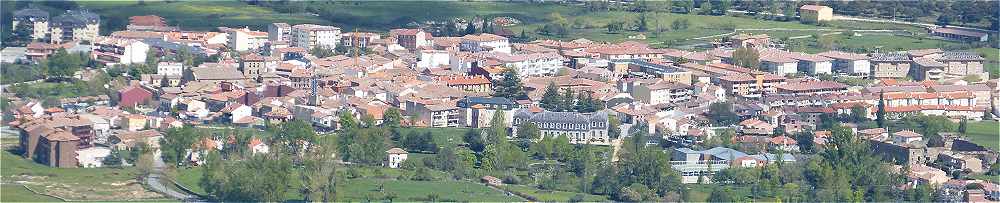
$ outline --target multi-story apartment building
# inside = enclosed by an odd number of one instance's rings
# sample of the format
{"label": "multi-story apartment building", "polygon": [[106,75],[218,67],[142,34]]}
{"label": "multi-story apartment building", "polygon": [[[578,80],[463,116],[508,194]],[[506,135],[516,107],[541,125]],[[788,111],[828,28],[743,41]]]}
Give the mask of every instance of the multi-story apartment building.
{"label": "multi-story apartment building", "polygon": [[256,78],[262,74],[268,72],[268,68],[266,66],[264,57],[251,52],[250,54],[246,54],[241,57],[239,68],[247,78]]}
{"label": "multi-story apartment building", "polygon": [[172,76],[181,76],[183,73],[183,63],[177,62],[159,62],[157,68],[157,72],[155,72],[159,75]]}
{"label": "multi-story apartment building", "polygon": [[94,43],[95,48],[92,54],[93,58],[107,65],[116,64],[121,64],[144,63],[146,59],[148,51],[150,47],[146,44],[139,40],[108,37],[99,37]]}
{"label": "multi-story apartment building", "polygon": [[785,83],[785,78],[781,76],[760,72],[754,72],[750,74],[733,74],[725,76],[719,78],[719,82],[725,91],[727,95],[731,95],[739,97],[756,98],[760,97],[766,93],[773,93],[777,92],[777,85]]}
{"label": "multi-story apartment building", "polygon": [[235,29],[229,28],[231,29],[226,29],[228,40],[227,46],[232,49],[236,51],[245,51],[253,49],[257,49],[263,47],[268,41],[268,33],[264,32],[257,31],[253,31],[248,28]]}
{"label": "multi-story apartment building", "polygon": [[407,49],[414,50],[418,48],[418,47],[429,46],[433,44],[433,37],[431,34],[420,29],[394,29],[390,31],[390,37],[395,39],[397,44]]}
{"label": "multi-story apartment building", "polygon": [[487,51],[505,53],[511,54],[511,46],[507,38],[505,37],[487,33],[475,35],[467,35],[462,37],[460,43],[460,50],[465,51],[474,52]]}
{"label": "multi-story apartment building", "polygon": [[693,90],[693,86],[681,83],[664,81],[659,81],[653,84],[639,85],[632,91],[632,95],[635,99],[651,105],[675,103],[690,101]]}
{"label": "multi-story apartment building", "polygon": [[268,40],[272,42],[284,41],[287,42],[291,39],[291,26],[286,23],[271,23],[268,27]]}
{"label": "multi-story apartment building", "polygon": [[890,52],[886,53],[874,53],[870,54],[869,59],[872,65],[873,69],[872,77],[877,79],[890,78],[894,79],[897,78],[902,78],[906,77],[910,70],[910,66],[912,61],[906,53],[902,52]]}
{"label": "multi-story apartment building", "polygon": [[867,77],[871,72],[871,65],[866,55],[860,54],[836,51],[830,51],[826,52],[820,53],[818,55],[833,59],[832,66],[832,73],[843,74],[859,77]]}
{"label": "multi-story apartment building", "polygon": [[329,26],[310,24],[301,24],[299,25],[295,25],[291,27],[290,35],[290,45],[294,47],[300,47],[308,49],[312,49],[318,46],[327,49],[334,49],[340,41],[341,35],[340,28]]}
{"label": "multi-story apartment building", "polygon": [[540,131],[542,136],[567,136],[571,144],[586,144],[609,145],[611,141],[608,135],[609,124],[607,114],[599,112],[593,113],[561,112],[551,112],[538,109],[520,109],[514,111],[512,126],[512,134],[516,134],[520,127],[526,123],[532,123],[537,126]]}
{"label": "multi-story apartment building", "polygon": [[50,25],[51,33],[50,38],[52,42],[59,43],[66,41],[73,41],[77,40],[95,42],[99,34],[100,17],[96,14],[86,10],[69,10],[64,14],[53,18]]}
{"label": "multi-story apartment building", "polygon": [[34,40],[44,39],[49,32],[49,13],[41,9],[29,8],[15,11],[12,21],[12,30],[17,30],[19,23],[26,23],[29,30],[30,28],[31,38]]}

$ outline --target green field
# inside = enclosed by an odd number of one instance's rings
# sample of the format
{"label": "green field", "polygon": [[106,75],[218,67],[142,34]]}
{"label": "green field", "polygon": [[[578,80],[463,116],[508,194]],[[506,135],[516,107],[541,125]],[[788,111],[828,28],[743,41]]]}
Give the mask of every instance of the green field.
{"label": "green field", "polygon": [[2,168],[0,168],[0,176],[4,185],[17,182],[26,185],[39,192],[47,194],[59,196],[66,199],[75,200],[88,200],[97,201],[118,200],[123,201],[157,199],[161,199],[162,195],[147,190],[136,180],[137,172],[135,168],[116,169],[112,168],[54,168],[39,164],[5,150],[0,153],[2,157]]}
{"label": "green field", "polygon": [[436,143],[439,147],[452,146],[456,146],[464,142],[462,137],[468,132],[469,128],[399,128],[400,135],[406,135],[412,132],[422,134],[427,132],[431,133]]}
{"label": "green field", "polygon": [[[395,201],[425,201],[429,194],[438,194],[438,201],[488,201],[492,202],[503,201],[517,201],[519,198],[507,196],[502,192],[487,187],[482,184],[466,181],[449,180],[446,173],[432,170],[432,175],[436,177],[436,181],[399,180],[395,178],[406,173],[413,173],[402,169],[392,169],[365,167],[357,168],[363,177],[352,179],[346,178],[346,166],[341,166],[338,170],[337,201],[363,201],[367,199],[378,200],[385,198],[384,193],[377,190],[379,184],[383,184],[384,191],[397,195]],[[202,176],[201,167],[194,167],[178,170],[179,177],[175,178],[179,184],[199,194],[205,194],[205,190],[198,184]],[[297,193],[298,175],[292,175],[289,191],[286,196],[290,200],[301,200],[301,195]],[[382,177],[377,176],[375,170],[381,170]]]}
{"label": "green field", "polygon": [[13,185],[5,184],[0,187],[0,202],[61,202],[61,200],[51,197],[43,195],[36,194],[26,189],[20,185]]}
{"label": "green field", "polygon": [[534,187],[527,186],[521,185],[506,185],[501,187],[514,191],[537,198],[537,201],[546,202],[569,202],[573,197],[578,195],[582,195],[584,202],[604,202],[609,201],[607,197],[603,196],[588,194],[571,192],[559,191],[541,190]]}
{"label": "green field", "polygon": [[1000,49],[994,48],[978,48],[973,50],[981,54],[986,60],[984,63],[984,67],[990,74],[990,78],[1000,78]]}
{"label": "green field", "polygon": [[979,122],[968,122],[968,129],[966,134],[965,134],[968,139],[974,143],[987,147],[994,150],[1000,150],[1000,124],[996,121],[983,121]]}

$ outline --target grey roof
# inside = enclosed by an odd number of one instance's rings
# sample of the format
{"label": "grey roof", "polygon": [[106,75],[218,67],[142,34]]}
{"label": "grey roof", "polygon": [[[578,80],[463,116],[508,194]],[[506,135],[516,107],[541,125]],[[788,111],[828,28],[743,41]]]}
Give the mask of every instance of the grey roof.
{"label": "grey roof", "polygon": [[144,39],[142,41],[152,47],[155,47],[163,49],[175,50],[179,50],[182,48],[186,48],[191,54],[198,55],[205,55],[205,51],[202,48],[190,46],[172,42],[166,41],[162,39],[156,38],[150,38]]}
{"label": "grey roof", "polygon": [[3,63],[14,63],[18,61],[16,60],[21,60],[26,59],[26,47],[7,47],[0,51],[0,60],[1,58]]}
{"label": "grey roof", "polygon": [[990,87],[984,84],[973,84],[969,85],[939,85],[931,86],[931,88],[938,92],[942,92],[965,91],[991,91]]}
{"label": "grey roof", "polygon": [[516,103],[509,99],[501,97],[468,97],[458,101],[458,106],[466,108],[472,106],[476,104],[483,104],[506,105],[516,105]]}
{"label": "grey roof", "polygon": [[[751,155],[751,158],[752,157],[759,160],[778,160],[778,158],[776,154],[769,153],[765,153],[763,154]],[[794,155],[790,154],[782,154],[781,159],[785,162],[794,162],[796,161],[796,157]]]}
{"label": "grey roof", "polygon": [[100,24],[100,18],[98,15],[87,10],[69,10],[64,14],[56,17],[52,19],[53,26],[66,27],[84,27],[89,24]]}
{"label": "grey roof", "polygon": [[196,81],[197,80],[235,80],[244,79],[243,74],[236,67],[219,65],[207,64],[202,64],[202,66],[191,68],[192,73]]}
{"label": "grey roof", "polygon": [[519,109],[514,113],[516,118],[524,119],[530,122],[560,123],[588,124],[592,122],[604,123],[607,122],[607,118],[606,114],[596,113],[559,112],[544,111],[536,113],[532,113],[529,109]]}
{"label": "grey roof", "polygon": [[984,59],[983,57],[976,53],[972,52],[943,52],[941,55],[941,60],[944,61],[983,61]]}
{"label": "grey roof", "polygon": [[910,59],[907,53],[903,52],[889,52],[885,53],[873,53],[869,55],[871,61],[878,61],[891,62],[889,61],[901,62],[910,61]]}
{"label": "grey roof", "polygon": [[731,160],[742,157],[747,156],[747,154],[730,148],[720,147],[716,147],[711,149],[699,151],[688,148],[680,148],[676,149],[676,151],[687,154],[701,154],[710,155],[720,160]]}
{"label": "grey roof", "polygon": [[35,18],[48,19],[49,17],[49,13],[43,10],[34,8],[26,8],[28,9],[24,9],[15,11],[13,17],[16,19],[22,19]]}

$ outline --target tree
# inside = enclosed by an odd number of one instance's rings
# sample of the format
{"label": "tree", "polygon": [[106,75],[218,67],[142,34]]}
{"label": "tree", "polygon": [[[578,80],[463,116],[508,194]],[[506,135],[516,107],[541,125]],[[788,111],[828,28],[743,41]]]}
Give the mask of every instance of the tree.
{"label": "tree", "polygon": [[881,128],[885,128],[886,126],[885,120],[886,112],[885,107],[884,92],[880,92],[878,106],[878,110],[876,113],[876,121],[879,127]]}
{"label": "tree", "polygon": [[796,134],[795,135],[795,139],[799,147],[800,151],[804,152],[805,153],[813,152],[814,150],[814,142],[815,136],[813,132],[805,131],[807,132],[800,132]]}
{"label": "tree", "polygon": [[324,58],[329,57],[335,55],[335,54],[334,50],[329,49],[322,46],[314,46],[309,52],[310,54],[319,58]]}
{"label": "tree", "polygon": [[682,18],[680,19],[674,20],[671,25],[671,28],[674,30],[684,30],[688,28],[690,24],[689,20],[685,19],[687,18]]}
{"label": "tree", "polygon": [[485,147],[485,143],[482,135],[482,131],[478,129],[469,129],[465,134],[463,137],[463,141],[469,144],[469,148],[473,151],[479,153],[483,152],[483,151]]}
{"label": "tree", "polygon": [[33,26],[29,23],[25,22],[19,22],[12,31],[12,35],[10,36],[10,40],[4,42],[14,42],[12,45],[22,46],[27,44],[32,41]]}
{"label": "tree", "polygon": [[861,122],[868,121],[867,116],[866,118],[867,112],[865,107],[860,105],[856,105],[851,108],[851,117],[850,121],[855,122]]}
{"label": "tree", "polygon": [[308,153],[301,163],[303,171],[299,173],[302,185],[300,192],[306,201],[322,201],[326,202],[335,200],[336,188],[335,190],[336,176],[336,170],[337,166],[333,159],[334,153],[337,152],[337,143],[332,139],[320,139],[317,144],[318,147],[314,149],[313,153]]}
{"label": "tree", "polygon": [[733,64],[741,67],[753,69],[757,68],[759,64],[759,53],[756,49],[748,48],[737,48],[733,53]]}
{"label": "tree", "polygon": [[945,14],[938,16],[938,17],[935,24],[941,26],[945,27],[949,25],[952,22],[953,18],[952,16],[947,14]]}
{"label": "tree", "polygon": [[560,104],[557,109],[559,110],[557,111],[565,112],[572,111],[576,101],[575,100],[574,93],[572,89],[568,88],[564,89]]}
{"label": "tree", "polygon": [[197,142],[201,141],[202,134],[195,132],[194,128],[188,125],[186,125],[180,128],[172,128],[166,131],[166,136],[160,140],[160,144],[161,154],[163,161],[172,165],[184,165],[188,163],[185,159],[187,156],[187,151],[190,150],[193,152],[207,148],[209,146],[199,146],[200,149],[191,147]]}
{"label": "tree", "polygon": [[472,21],[470,20],[467,24],[465,30],[465,34],[467,35],[471,35],[476,33],[476,28]]}
{"label": "tree", "polygon": [[64,48],[60,48],[51,56],[47,59],[48,75],[55,77],[69,77],[76,73],[83,65],[83,57],[77,54],[72,54],[68,53]]}
{"label": "tree", "polygon": [[648,26],[646,14],[642,13],[644,14],[640,14],[636,22],[637,27],[637,31],[642,32],[644,32],[648,30]]}
{"label": "tree", "polygon": [[561,95],[559,94],[557,86],[554,82],[550,82],[547,86],[541,100],[539,102],[541,108],[551,111],[560,111],[559,105],[560,106],[563,99]]}
{"label": "tree", "polygon": [[494,81],[494,92],[493,96],[498,97],[502,97],[514,100],[517,100],[527,98],[527,95],[523,87],[523,85],[517,72],[511,68],[503,70],[501,78],[499,81]]}
{"label": "tree", "polygon": [[150,68],[155,71],[159,61],[159,57],[157,51],[154,49],[149,49],[147,52],[145,64],[148,68]]}
{"label": "tree", "polygon": [[609,127],[608,134],[610,139],[618,139],[621,133],[620,126],[621,126],[621,122],[617,117],[617,116],[612,115],[608,115],[608,121]]}
{"label": "tree", "polygon": [[967,132],[968,122],[967,124],[967,119],[962,118],[960,122],[958,127],[958,131],[963,134],[966,134]]}
{"label": "tree", "polygon": [[284,122],[279,126],[279,129],[273,138],[276,143],[282,144],[285,148],[289,150],[288,152],[294,154],[303,154],[307,149],[305,143],[315,144],[317,136],[311,124],[299,119],[295,119],[290,121]]}
{"label": "tree", "polygon": [[714,124],[726,126],[727,125],[732,125],[738,121],[738,116],[733,110],[732,104],[728,102],[720,102],[716,103],[710,104],[709,109],[708,116]]}
{"label": "tree", "polygon": [[358,124],[351,112],[347,111],[342,111],[339,116],[339,125],[341,130],[342,128],[342,131],[349,131],[354,129],[358,127]]}
{"label": "tree", "polygon": [[710,15],[714,12],[713,11],[712,7],[709,1],[702,1],[700,5],[699,6],[699,15]]}
{"label": "tree", "polygon": [[114,148],[108,156],[103,159],[102,163],[104,167],[120,167],[124,164],[123,163],[121,156],[120,151]]}
{"label": "tree", "polygon": [[737,201],[736,197],[733,196],[734,193],[735,192],[727,188],[719,187],[715,187],[709,195],[708,203],[709,202],[733,202]]}
{"label": "tree", "polygon": [[398,108],[389,108],[384,113],[382,126],[386,126],[392,128],[399,128],[402,120],[403,120],[403,118]]}
{"label": "tree", "polygon": [[522,124],[521,124],[519,128],[517,133],[517,137],[523,139],[538,139],[541,135],[540,129],[539,129],[537,125],[531,122],[526,122]]}

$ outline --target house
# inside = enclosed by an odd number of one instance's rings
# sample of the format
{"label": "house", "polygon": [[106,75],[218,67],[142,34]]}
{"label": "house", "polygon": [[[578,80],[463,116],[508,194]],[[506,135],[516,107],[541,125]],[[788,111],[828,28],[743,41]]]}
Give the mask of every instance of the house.
{"label": "house", "polygon": [[634,59],[627,59],[625,60],[612,60],[610,64],[610,68],[616,77],[619,77],[640,72],[640,74],[646,74],[658,77],[665,81],[675,82],[689,85],[693,83],[692,72],[679,67],[667,64],[663,61],[650,61],[648,62],[644,60]]}
{"label": "house", "polygon": [[269,72],[269,68],[265,64],[265,57],[259,55],[255,53],[250,53],[242,56],[238,69],[248,78],[257,78],[265,73]]}
{"label": "house", "polygon": [[502,186],[503,184],[502,180],[499,178],[498,178],[491,176],[487,176],[489,175],[481,177],[481,181],[484,183],[491,186]]}
{"label": "house", "polygon": [[151,149],[159,149],[160,144],[160,140],[164,137],[159,131],[153,130],[144,130],[140,131],[125,131],[119,132],[114,135],[110,136],[109,142],[114,149],[121,150],[130,150],[137,146],[137,144],[142,143],[147,147]]}
{"label": "house", "polygon": [[876,79],[897,79],[906,77],[910,70],[910,66],[912,61],[905,52],[886,52],[884,53],[873,53],[869,55],[869,60],[872,66],[872,77]]}
{"label": "house", "polygon": [[426,32],[421,29],[391,29],[390,32],[390,37],[395,39],[397,44],[407,49],[412,50],[416,50],[421,47],[429,46],[433,44],[433,37],[430,32]]}
{"label": "house", "polygon": [[797,145],[797,141],[794,139],[790,137],[782,135],[783,136],[779,136],[770,138],[769,143],[769,147],[773,149],[781,150],[787,152],[797,152],[799,151],[799,147]]}
{"label": "house", "polygon": [[457,76],[454,75],[450,76],[444,76],[439,79],[448,86],[470,92],[488,93],[493,91],[492,86],[492,82],[483,75],[463,76]]}
{"label": "house", "polygon": [[120,120],[120,126],[124,129],[130,131],[136,131],[144,129],[147,127],[147,117],[142,115],[136,114],[129,114],[125,116]]}
{"label": "house", "polygon": [[122,64],[144,63],[147,57],[156,57],[154,56],[147,56],[147,53],[150,48],[150,46],[140,40],[110,37],[97,37],[93,44],[95,48],[92,52],[92,57],[105,65]]}
{"label": "house", "polygon": [[505,37],[487,33],[482,33],[480,34],[466,35],[461,38],[460,47],[461,51],[475,52],[479,52],[483,51],[488,52],[497,52],[510,54],[512,52],[510,44],[507,38]]}
{"label": "house", "polygon": [[70,41],[88,41],[93,42],[98,41],[100,22],[100,16],[92,12],[85,10],[69,10],[62,15],[52,18],[50,25],[50,39],[55,43],[60,43]]}
{"label": "house", "polygon": [[964,29],[945,27],[938,27],[930,30],[930,34],[936,36],[951,40],[969,42],[984,42],[988,41],[988,33]]}
{"label": "house", "polygon": [[76,160],[78,161],[78,165],[82,167],[87,168],[104,167],[103,163],[104,159],[111,154],[111,149],[104,147],[92,147],[88,148],[82,149],[76,151]]}
{"label": "house", "polygon": [[134,107],[152,101],[153,93],[140,85],[134,84],[123,89],[118,91],[118,96],[119,100],[118,102],[118,106],[127,107]]}
{"label": "house", "polygon": [[871,141],[869,142],[874,153],[882,156],[886,160],[891,160],[901,164],[906,164],[911,166],[924,164],[927,160],[926,155],[927,151],[925,142],[921,141],[917,141],[909,143],[899,143],[892,141]]}
{"label": "house", "polygon": [[793,57],[799,56],[799,54],[775,49],[764,49],[759,52],[760,54],[759,58],[760,62],[759,67],[764,70],[773,74],[781,75],[794,74],[798,73],[799,62],[800,61]]}
{"label": "house", "polygon": [[315,47],[322,47],[326,49],[333,49],[340,43],[341,33],[340,28],[331,26],[327,26],[310,24],[293,25],[290,32],[291,38],[291,46],[305,48],[311,50]]}
{"label": "house", "polygon": [[228,47],[236,51],[245,51],[253,49],[257,49],[263,47],[268,41],[268,32],[253,31],[248,28],[237,29],[229,28],[225,32],[228,38],[227,47]]}
{"label": "house", "polygon": [[456,106],[463,109],[463,114],[462,119],[464,126],[475,128],[483,128],[490,127],[490,122],[497,111],[504,112],[506,117],[505,120],[508,123],[512,121],[513,114],[511,112],[513,109],[518,108],[516,103],[509,99],[501,97],[467,97],[457,101]]}
{"label": "house", "polygon": [[711,183],[712,178],[716,172],[734,167],[759,167],[779,161],[784,162],[796,162],[795,157],[789,154],[779,155],[764,153],[766,154],[749,155],[741,151],[723,147],[716,147],[711,149],[698,151],[687,148],[677,148],[671,153],[671,168],[681,173],[682,178],[681,181],[686,184],[701,183]]}
{"label": "house", "polygon": [[961,154],[949,151],[945,151],[938,154],[938,161],[945,167],[951,171],[967,171],[971,173],[980,173],[985,172],[982,160],[971,155]]}
{"label": "house", "polygon": [[408,152],[400,148],[392,148],[386,151],[387,154],[387,158],[385,166],[389,167],[390,168],[398,168],[402,166],[401,164],[408,158]]}
{"label": "house", "polygon": [[770,135],[774,133],[774,129],[775,127],[771,124],[756,118],[751,118],[740,122],[738,125],[739,126],[738,131],[740,134],[747,135]]}
{"label": "house", "polygon": [[440,50],[420,50],[418,53],[419,61],[418,59],[417,66],[419,68],[432,68],[442,66],[450,66],[450,60],[451,55],[448,51]]}
{"label": "house", "polygon": [[265,154],[269,153],[269,146],[260,139],[255,137],[256,138],[252,138],[248,144],[248,149],[250,149],[251,153],[254,154]]}
{"label": "house", "polygon": [[231,64],[209,63],[204,63],[197,67],[190,68],[190,75],[185,75],[185,80],[188,81],[217,82],[237,82],[245,79],[243,73],[236,67]]}
{"label": "house", "polygon": [[15,118],[37,118],[43,115],[45,110],[40,101],[30,101],[19,107],[15,113]]}
{"label": "house", "polygon": [[356,47],[360,49],[364,49],[369,47],[369,44],[373,44],[377,40],[382,40],[381,35],[377,33],[367,32],[348,32],[341,34],[340,46],[349,47],[355,47],[355,43],[357,45]]}
{"label": "house", "polygon": [[758,35],[741,33],[736,35],[735,35],[728,38],[731,45],[735,48],[755,48],[753,49],[762,48],[766,48],[770,43],[770,37],[766,34],[760,34]]}
{"label": "house", "polygon": [[829,51],[816,54],[821,56],[833,59],[832,64],[832,72],[835,73],[858,77],[868,77],[871,71],[871,65],[866,55],[839,51]]}
{"label": "house", "polygon": [[40,9],[34,8],[28,8],[15,11],[12,20],[12,31],[17,31],[19,23],[25,23],[30,32],[32,40],[37,40],[44,39],[49,32],[50,17],[48,12]]}
{"label": "house", "polygon": [[91,122],[81,119],[75,116],[57,117],[52,117],[32,120],[12,126],[20,129],[20,148],[24,153],[24,157],[33,159],[37,162],[51,167],[70,168],[74,168],[78,166],[78,162],[76,158],[78,149],[93,147],[92,143],[94,135]]}
{"label": "house", "polygon": [[159,75],[170,76],[180,76],[182,75],[184,71],[184,67],[182,63],[178,62],[159,62],[157,65],[157,72],[155,72]]}
{"label": "house", "polygon": [[[910,179],[915,180],[918,184],[940,185],[946,182],[951,179],[950,177],[946,172],[939,169],[923,165],[909,165],[910,169],[908,174],[906,174]],[[900,166],[894,166],[894,168],[903,168]]]}
{"label": "house", "polygon": [[829,21],[833,20],[833,9],[829,7],[825,6],[813,5],[802,5],[799,10],[800,21],[804,23],[816,23],[824,21]]}
{"label": "house", "polygon": [[588,113],[540,111],[528,109],[519,109],[514,111],[512,126],[512,135],[516,134],[522,124],[529,123],[533,123],[541,132],[541,136],[567,136],[571,144],[586,144],[609,145],[611,141],[608,135],[609,126],[607,114],[602,112]]}
{"label": "house", "polygon": [[632,97],[647,104],[653,105],[679,103],[688,101],[692,98],[693,86],[677,82],[659,81],[653,84],[643,85],[636,86],[632,93]]}
{"label": "house", "polygon": [[796,53],[790,57],[798,61],[797,71],[804,72],[810,75],[828,74],[832,74],[832,68],[834,59],[823,56],[822,55],[814,54]]}

